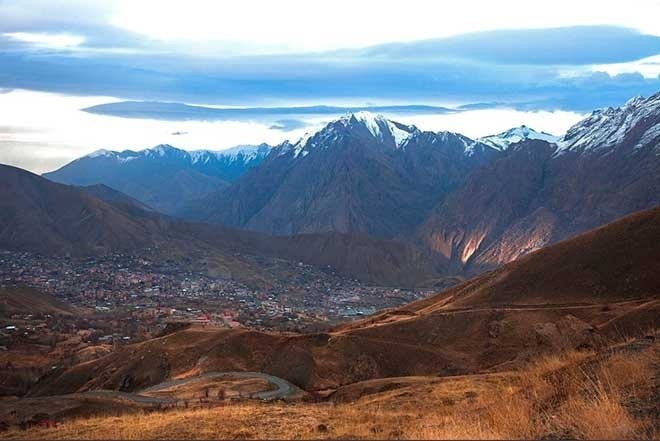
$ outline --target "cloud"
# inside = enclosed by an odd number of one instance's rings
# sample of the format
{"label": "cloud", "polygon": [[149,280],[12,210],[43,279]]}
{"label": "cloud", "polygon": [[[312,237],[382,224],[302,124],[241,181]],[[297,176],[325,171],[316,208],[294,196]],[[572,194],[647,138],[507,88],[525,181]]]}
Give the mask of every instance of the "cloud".
{"label": "cloud", "polygon": [[657,79],[660,75],[660,55],[656,55],[639,60],[630,62],[614,63],[590,66],[590,69],[595,72],[599,71],[608,73],[609,75],[630,74],[638,74],[648,79]]}
{"label": "cloud", "polygon": [[660,36],[645,35],[636,30],[614,26],[578,26],[548,29],[524,29],[491,31],[460,35],[446,38],[407,43],[395,43],[382,45],[366,49],[359,52],[364,57],[392,59],[464,59],[487,63],[523,65],[587,65],[601,63],[617,63],[634,61],[660,53]]}
{"label": "cloud", "polygon": [[[659,91],[660,29],[657,25],[660,3],[654,0],[638,0],[633,9],[613,0],[557,1],[534,4],[534,12],[523,0],[442,2],[411,0],[401,9],[347,0],[311,4],[302,0],[219,2],[200,0],[178,1],[124,0],[0,0],[0,108],[6,109],[0,130],[0,162],[34,145],[34,167],[39,168],[100,148],[141,148],[167,141],[185,148],[222,148],[237,144],[280,141],[316,127],[335,113],[362,106],[421,105],[460,108],[458,113],[418,107],[381,109],[383,113],[436,129],[454,129],[471,134],[486,128],[492,133],[522,122],[555,133],[582,113],[602,106],[619,105],[635,94],[648,95]],[[84,107],[127,101],[160,101],[158,109],[142,109],[136,114],[119,113],[120,118],[80,111]],[[293,110],[292,106],[332,105],[335,109]],[[200,104],[202,108],[183,107],[183,103]],[[247,108],[234,113],[225,107]],[[24,89],[51,93],[37,95]]]}
{"label": "cloud", "polygon": [[63,48],[80,46],[85,40],[85,38],[80,36],[62,33],[53,34],[45,33],[13,32],[1,34],[4,36],[17,41],[33,44],[40,47],[44,47]]}
{"label": "cloud", "polygon": [[379,106],[372,105],[362,106],[298,106],[276,107],[213,107],[169,102],[147,101],[118,101],[96,105],[81,110],[95,114],[138,119],[151,119],[173,121],[195,120],[200,121],[242,120],[274,121],[276,125],[292,127],[299,123],[299,119],[288,119],[283,117],[298,116],[329,115],[336,115],[365,110],[377,113],[418,114],[438,114],[451,112],[455,110],[437,106],[401,105]]}
{"label": "cloud", "polygon": [[272,125],[269,128],[273,130],[278,130],[282,131],[287,132],[306,127],[308,125],[304,121],[292,119],[282,119],[278,120]]}
{"label": "cloud", "polygon": [[[0,127],[0,163],[16,165],[39,173],[55,169],[76,158],[101,148],[116,150],[132,149],[138,150],[163,143],[167,143],[189,150],[201,149],[222,150],[239,144],[280,143],[286,139],[296,140],[309,131],[314,131],[343,113],[307,115],[298,119],[273,123],[235,120],[217,121],[174,121],[147,119],[129,119],[93,114],[79,110],[85,107],[113,100],[108,97],[78,97],[47,93],[16,90],[0,96],[0,108],[10,108],[13,112],[7,112]],[[500,132],[512,126],[525,123],[537,129],[559,134],[582,116],[572,112],[527,112],[504,108],[441,114],[417,113],[409,111],[384,111],[386,116],[406,123],[417,124],[421,129],[458,131],[474,137]]]}
{"label": "cloud", "polygon": [[38,173],[52,170],[76,158],[100,148],[115,150],[133,149],[137,150],[165,143],[188,149],[204,149],[221,150],[240,144],[279,143],[288,137],[296,138],[305,134],[302,129],[285,133],[269,129],[269,124],[251,121],[168,121],[148,119],[126,119],[92,114],[79,109],[112,100],[114,98],[101,96],[81,97],[21,90],[0,95],[0,108],[13,110],[4,114],[0,131],[0,163],[22,166]]}
{"label": "cloud", "polygon": [[526,111],[509,108],[492,108],[441,115],[428,115],[402,116],[397,119],[402,122],[417,125],[420,129],[433,131],[446,130],[457,132],[465,135],[474,138],[500,133],[512,127],[526,125],[537,130],[561,136],[574,124],[583,118],[585,114],[576,112],[558,111]]}
{"label": "cloud", "polygon": [[109,95],[131,100],[200,103],[230,106],[252,106],[295,105],[304,103],[319,104],[330,102],[355,103],[415,103],[450,106],[475,103],[496,102],[510,106],[543,109],[584,110],[624,102],[631,96],[639,94],[648,95],[660,90],[660,79],[640,76],[610,75],[593,71],[586,67],[578,67],[576,75],[566,75],[569,66],[501,64],[461,60],[428,59],[422,58],[404,59],[354,56],[348,58],[335,54],[234,57],[216,60],[199,59],[188,55],[170,54],[83,53],[60,51],[41,52],[5,51],[0,54],[0,87],[39,90],[81,95]]}

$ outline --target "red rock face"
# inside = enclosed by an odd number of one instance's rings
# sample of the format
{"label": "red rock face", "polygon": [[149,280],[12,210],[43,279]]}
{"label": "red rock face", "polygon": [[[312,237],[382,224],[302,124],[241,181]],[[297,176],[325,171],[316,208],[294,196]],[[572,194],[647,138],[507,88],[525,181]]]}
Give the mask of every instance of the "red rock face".
{"label": "red rock face", "polygon": [[645,100],[632,100],[622,108],[596,112],[591,117],[572,128],[558,147],[541,141],[528,141],[515,145],[499,157],[470,174],[465,183],[447,196],[444,202],[435,207],[428,219],[418,228],[417,238],[432,250],[450,259],[452,270],[474,273],[501,265],[534,250],[598,226],[630,213],[660,204],[660,94]]}

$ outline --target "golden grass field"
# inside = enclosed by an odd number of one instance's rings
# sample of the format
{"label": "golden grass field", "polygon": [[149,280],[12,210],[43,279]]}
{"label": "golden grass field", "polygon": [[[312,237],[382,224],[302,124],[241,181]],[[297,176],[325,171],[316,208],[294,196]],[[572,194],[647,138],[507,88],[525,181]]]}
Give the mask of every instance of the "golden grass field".
{"label": "golden grass field", "polygon": [[374,380],[351,386],[345,393],[362,395],[344,404],[340,388],[334,401],[315,403],[242,403],[210,408],[105,416],[69,420],[54,428],[13,429],[0,435],[3,439],[154,439],[165,438],[188,439],[320,439],[343,438],[376,439],[534,439],[546,437],[568,437],[582,439],[658,439],[658,379],[660,344],[647,338],[640,346],[638,340],[624,343],[597,354],[591,351],[571,351],[541,358],[517,371],[453,377],[408,377]]}

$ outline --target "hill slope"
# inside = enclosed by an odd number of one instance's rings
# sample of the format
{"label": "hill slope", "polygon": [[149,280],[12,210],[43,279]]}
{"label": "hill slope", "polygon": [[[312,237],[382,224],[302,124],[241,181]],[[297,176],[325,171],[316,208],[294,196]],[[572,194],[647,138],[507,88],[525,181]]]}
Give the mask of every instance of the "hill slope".
{"label": "hill slope", "polygon": [[55,251],[60,254],[90,254],[112,250],[127,250],[152,246],[162,233],[162,227],[157,216],[151,215],[140,217],[130,216],[118,208],[105,202],[78,188],[53,183],[43,178],[20,169],[0,164],[0,247],[7,250],[30,251],[51,254]]}
{"label": "hill slope", "polygon": [[181,256],[202,262],[210,256],[223,262],[223,267],[236,277],[262,278],[275,277],[264,273],[256,259],[245,259],[235,254],[301,261],[320,266],[332,266],[345,275],[375,283],[414,285],[432,276],[432,269],[426,258],[413,247],[399,242],[332,233],[284,237],[277,237],[231,229],[217,225],[198,224],[182,222],[162,216],[129,197],[104,186],[81,188],[59,184],[17,168],[0,165],[0,249],[36,252],[48,255],[94,256],[114,252],[134,253],[158,247],[158,255],[163,258]]}
{"label": "hill slope", "polygon": [[[330,333],[309,335],[264,333],[247,330],[222,330],[192,328],[122,349],[101,359],[60,372],[55,372],[32,392],[38,396],[101,388],[134,391],[183,373],[244,370],[264,372],[284,378],[309,391],[329,389],[368,379],[411,375],[462,374],[504,369],[544,353],[579,347],[595,347],[611,332],[633,333],[641,329],[645,331],[660,311],[660,258],[660,207],[627,217],[597,230],[534,253],[497,271],[485,274],[428,299],[341,326]],[[624,327],[614,328],[610,324],[617,322]]]}

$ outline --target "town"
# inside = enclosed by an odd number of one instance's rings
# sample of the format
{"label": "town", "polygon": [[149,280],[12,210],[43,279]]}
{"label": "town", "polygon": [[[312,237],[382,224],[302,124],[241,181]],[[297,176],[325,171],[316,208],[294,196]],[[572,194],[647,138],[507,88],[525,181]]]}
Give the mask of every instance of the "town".
{"label": "town", "polygon": [[26,253],[1,252],[0,257],[0,286],[22,286],[34,288],[88,312],[88,316],[115,321],[127,338],[134,340],[159,332],[169,322],[196,322],[215,326],[234,327],[241,326],[269,330],[292,330],[299,331],[324,329],[340,322],[371,314],[378,310],[403,304],[430,295],[430,290],[371,286],[341,277],[329,268],[319,268],[301,263],[291,263],[292,276],[263,288],[252,287],[228,278],[211,277],[176,264],[143,256],[114,254],[99,258],[80,259],[63,257],[49,257]]}

